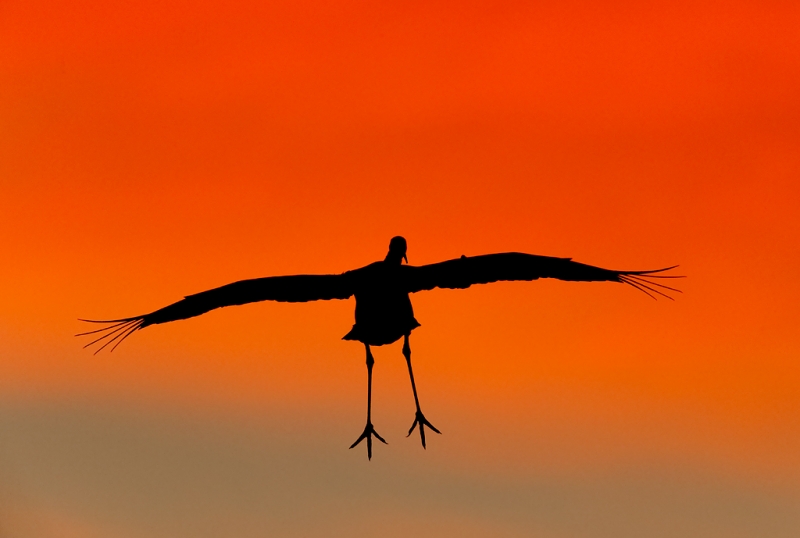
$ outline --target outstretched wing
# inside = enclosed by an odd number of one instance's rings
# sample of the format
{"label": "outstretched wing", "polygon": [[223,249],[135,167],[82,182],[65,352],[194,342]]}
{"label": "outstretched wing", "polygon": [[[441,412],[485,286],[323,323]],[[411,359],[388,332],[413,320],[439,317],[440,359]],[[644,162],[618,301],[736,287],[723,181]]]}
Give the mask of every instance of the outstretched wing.
{"label": "outstretched wing", "polygon": [[626,283],[640,290],[655,299],[656,294],[672,299],[665,291],[681,292],[676,289],[654,281],[660,278],[682,278],[678,276],[657,274],[674,268],[678,266],[646,271],[616,271],[575,262],[568,258],[559,258],[519,253],[499,253],[494,254],[460,258],[418,267],[407,266],[403,272],[405,291],[414,292],[436,288],[450,288],[463,289],[475,284],[483,284],[501,281],[529,281],[541,278],[552,278],[570,281],[606,281]]}
{"label": "outstretched wing", "polygon": [[79,334],[75,336],[99,334],[97,338],[84,347],[107,340],[95,353],[117,340],[112,350],[132,333],[147,326],[185,319],[197,316],[218,308],[269,300],[285,302],[304,302],[317,300],[346,299],[353,295],[352,279],[347,272],[340,275],[299,275],[270,277],[240,281],[186,297],[182,300],[145,315],[113,320],[81,320],[86,322],[107,324],[103,328]]}

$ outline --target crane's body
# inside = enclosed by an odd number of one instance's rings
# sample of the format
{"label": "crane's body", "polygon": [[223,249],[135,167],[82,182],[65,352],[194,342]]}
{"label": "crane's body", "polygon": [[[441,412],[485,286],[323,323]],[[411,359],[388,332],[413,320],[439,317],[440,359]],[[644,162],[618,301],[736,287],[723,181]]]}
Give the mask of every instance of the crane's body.
{"label": "crane's body", "polygon": [[96,352],[115,342],[112,351],[132,333],[151,325],[191,318],[217,308],[268,300],[290,302],[356,298],[355,325],[342,339],[362,342],[366,349],[368,376],[367,426],[352,448],[366,438],[369,458],[372,453],[372,436],[386,443],[375,431],[371,422],[371,398],[373,358],[369,347],[389,344],[404,338],[403,354],[407,362],[416,408],[415,420],[408,435],[419,425],[421,440],[425,448],[425,426],[440,434],[422,414],[411,365],[410,333],[421,324],[415,319],[409,294],[438,287],[461,289],[474,285],[502,281],[527,281],[546,278],[575,281],[609,281],[629,284],[653,298],[658,295],[672,299],[663,290],[680,291],[653,281],[660,278],[680,278],[679,276],[658,274],[675,267],[646,271],[615,271],[579,263],[567,258],[557,258],[519,253],[504,253],[460,258],[423,266],[407,266],[407,242],[400,236],[391,239],[386,259],[337,275],[297,275],[270,277],[240,281],[186,297],[182,300],[145,315],[106,321],[84,320],[93,323],[105,323],[105,327],[77,335],[101,334],[84,347],[106,340]]}
{"label": "crane's body", "polygon": [[421,325],[415,318],[409,294],[400,284],[402,281],[399,274],[404,267],[383,260],[354,271],[356,280],[363,283],[356,288],[354,295],[356,300],[355,313],[355,323],[350,331],[342,338],[346,340],[355,340],[371,346],[379,346],[394,343]]}

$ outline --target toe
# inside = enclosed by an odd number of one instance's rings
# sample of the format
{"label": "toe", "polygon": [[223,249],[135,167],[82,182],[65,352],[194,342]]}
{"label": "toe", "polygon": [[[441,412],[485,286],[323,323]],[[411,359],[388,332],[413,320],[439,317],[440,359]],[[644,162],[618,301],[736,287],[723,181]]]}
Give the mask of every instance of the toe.
{"label": "toe", "polygon": [[434,426],[428,422],[427,421],[427,426],[436,433],[441,435],[441,432]]}
{"label": "toe", "polygon": [[413,432],[416,427],[417,427],[418,421],[415,420],[408,432],[407,437],[409,437]]}

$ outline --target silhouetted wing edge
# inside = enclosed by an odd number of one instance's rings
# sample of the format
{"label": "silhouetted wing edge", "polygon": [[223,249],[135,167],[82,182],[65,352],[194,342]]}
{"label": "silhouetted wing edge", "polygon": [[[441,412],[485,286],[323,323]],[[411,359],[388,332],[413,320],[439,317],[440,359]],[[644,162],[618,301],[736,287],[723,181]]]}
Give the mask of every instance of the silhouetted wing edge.
{"label": "silhouetted wing edge", "polygon": [[436,288],[455,289],[464,289],[476,284],[483,284],[501,281],[530,281],[542,278],[554,278],[559,280],[592,282],[605,281],[625,283],[655,298],[652,294],[659,295],[673,299],[662,290],[681,292],[676,289],[653,281],[654,278],[682,278],[675,275],[658,275],[677,266],[645,271],[622,271],[606,269],[573,261],[569,258],[560,258],[519,253],[499,253],[472,257],[463,256],[460,258],[418,267],[408,266],[403,273],[405,290],[411,293]]}
{"label": "silhouetted wing edge", "polygon": [[187,296],[182,300],[145,315],[113,320],[80,320],[85,322],[110,324],[105,327],[92,331],[77,334],[76,336],[98,334],[96,338],[84,347],[105,341],[96,353],[116,341],[111,351],[135,331],[151,325],[191,318],[221,307],[240,305],[269,300],[284,302],[303,302],[319,300],[346,299],[353,295],[353,288],[348,273],[338,275],[297,275],[270,277],[239,281],[217,288]]}

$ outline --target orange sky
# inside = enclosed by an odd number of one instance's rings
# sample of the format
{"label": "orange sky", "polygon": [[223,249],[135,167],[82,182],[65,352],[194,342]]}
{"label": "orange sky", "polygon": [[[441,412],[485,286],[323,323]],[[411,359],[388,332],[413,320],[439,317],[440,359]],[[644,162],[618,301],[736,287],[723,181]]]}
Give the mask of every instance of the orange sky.
{"label": "orange sky", "polygon": [[[365,393],[362,347],[340,340],[352,323],[353,302],[250,305],[139,332],[111,355],[91,356],[72,335],[84,328],[76,317],[118,317],[148,312],[189,294],[239,279],[277,274],[339,272],[382,258],[392,235],[406,236],[412,265],[502,250],[570,257],[609,268],[646,269],[681,263],[683,294],[674,302],[653,300],[620,284],[506,283],[457,291],[424,292],[412,297],[421,327],[413,335],[415,369],[426,415],[447,435],[433,439],[425,456],[449,465],[495,473],[580,473],[638,462],[666,466],[681,462],[760,486],[800,489],[800,248],[800,186],[800,8],[795,2],[663,3],[615,2],[500,3],[216,2],[11,1],[0,6],[0,388],[8,399],[30,402],[124,399],[167,413],[171,407],[207,405],[263,416],[326,417],[342,447],[360,431]],[[399,344],[376,350],[376,426],[399,443],[414,414]],[[377,458],[391,458],[392,447],[380,447]],[[508,442],[483,442],[507,434]]]}

